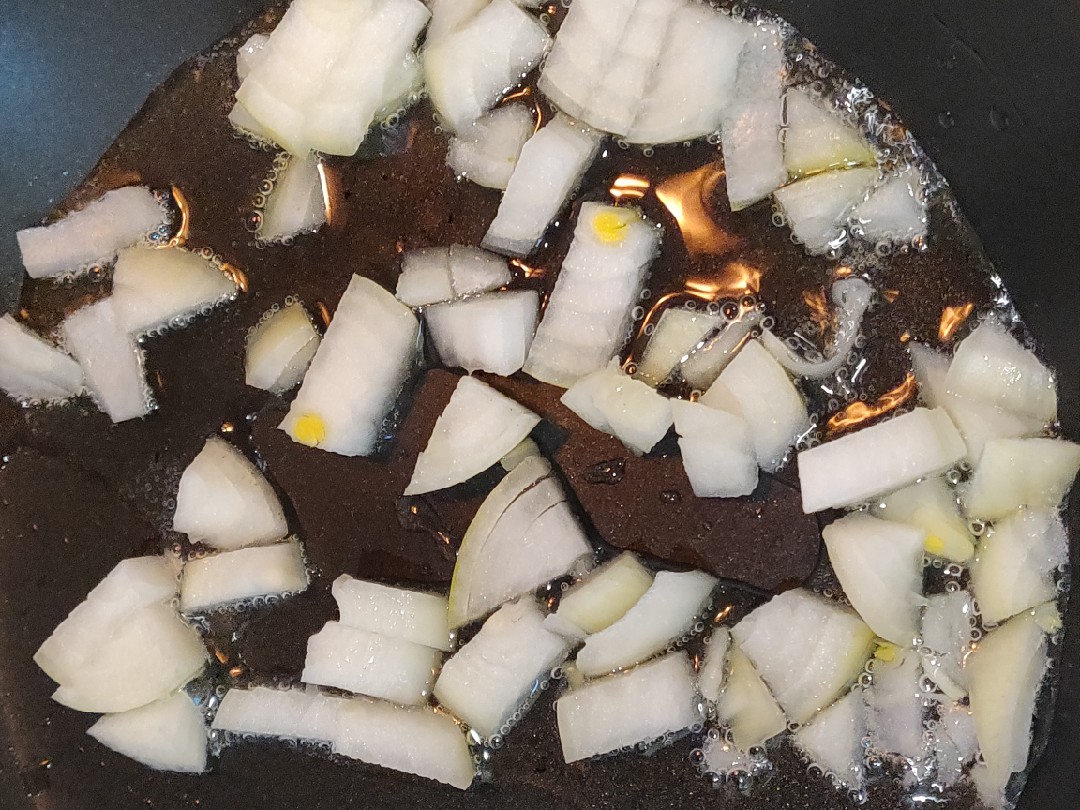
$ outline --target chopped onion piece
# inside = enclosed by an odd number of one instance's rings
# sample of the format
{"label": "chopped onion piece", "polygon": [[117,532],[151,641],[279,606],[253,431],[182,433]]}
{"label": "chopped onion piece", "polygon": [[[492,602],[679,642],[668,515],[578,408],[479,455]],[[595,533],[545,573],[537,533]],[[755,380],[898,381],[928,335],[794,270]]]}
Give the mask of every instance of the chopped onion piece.
{"label": "chopped onion piece", "polygon": [[[516,166],[524,144],[534,133],[534,123],[532,114],[523,104],[514,103],[502,106],[476,120],[451,139],[447,156],[447,163],[458,176],[484,187],[505,190]],[[459,0],[443,0],[452,3]]]}
{"label": "chopped onion piece", "polygon": [[287,166],[278,172],[274,186],[261,213],[257,237],[270,243],[290,238],[298,234],[316,231],[326,222],[326,202],[318,157],[313,152],[300,156],[294,155],[289,157]]}
{"label": "chopped onion piece", "polygon": [[848,211],[863,201],[879,175],[876,168],[856,168],[813,175],[776,190],[773,195],[780,206],[793,234],[810,254],[822,254],[843,241],[844,224]]}
{"label": "chopped onion piece", "polygon": [[798,466],[804,512],[808,513],[855,504],[911,484],[921,478],[941,474],[965,456],[966,447],[944,410],[917,409],[872,426],[866,427],[798,454]]}
{"label": "chopped onion piece", "polygon": [[257,468],[237,449],[215,436],[208,439],[200,452],[185,469],[181,477],[177,494],[172,529],[188,535],[190,540],[226,550],[276,541],[288,535],[288,525],[280,502],[272,487]]}
{"label": "chopped onion piece", "polygon": [[966,658],[972,648],[972,630],[975,611],[971,596],[966,590],[929,595],[923,614],[921,628],[922,665],[924,673],[950,698],[959,699],[966,696],[967,675],[964,667]]}
{"label": "chopped onion piece", "polygon": [[523,371],[537,379],[567,388],[581,377],[605,366],[627,341],[635,304],[638,300],[650,265],[659,250],[660,231],[635,209],[589,202],[581,205],[571,245],[551,294]]}
{"label": "chopped onion piece", "polygon": [[461,132],[492,107],[507,90],[515,86],[538,63],[551,46],[552,39],[540,23],[509,0],[493,0],[456,29],[428,43],[423,52],[425,78],[431,100],[449,130]]}
{"label": "chopped onion piece", "polygon": [[54,224],[20,230],[16,235],[24,266],[31,277],[42,278],[80,271],[96,263],[111,261],[120,249],[136,244],[158,230],[166,219],[165,210],[149,187],[133,186],[109,191],[80,210],[68,214]]}
{"label": "chopped onion piece", "polygon": [[339,722],[331,748],[335,754],[442,782],[463,790],[469,787],[475,775],[475,768],[465,735],[450,716],[425,707],[399,707],[378,701],[358,698],[343,703],[339,712]]}
{"label": "chopped onion piece", "polygon": [[519,371],[524,363],[535,332],[539,307],[539,293],[534,290],[517,290],[494,293],[453,302],[432,305],[424,314],[436,350],[444,366],[463,368],[470,373],[479,370],[507,376]]}
{"label": "chopped onion piece", "polygon": [[962,563],[968,561],[973,555],[975,541],[965,520],[961,516],[955,493],[947,484],[943,477],[931,477],[892,493],[871,504],[871,513],[885,519],[911,525],[925,532],[924,550],[929,554]]}
{"label": "chopped onion piece", "polygon": [[125,712],[104,715],[86,732],[105,746],[154,770],[189,773],[201,773],[207,771],[207,730],[202,710],[182,691],[171,696]]}
{"label": "chopped onion piece", "polygon": [[810,419],[802,396],[778,361],[756,340],[749,340],[699,400],[702,404],[732,413],[744,419],[750,430],[759,467],[767,471],[775,471],[784,464],[789,449],[800,435],[810,429]]}
{"label": "chopped onion piece", "polygon": [[137,334],[167,326],[215,306],[235,295],[237,287],[215,264],[199,255],[179,248],[156,249],[147,247],[133,247],[119,251],[113,275],[113,307],[120,325],[129,333]]}
{"label": "chopped onion piece", "polygon": [[1033,352],[1023,347],[996,318],[991,317],[985,320],[957,346],[945,381],[950,393],[986,402],[1009,411],[1049,422],[1057,417],[1057,393],[1054,373],[1040,362]]}
{"label": "chopped onion piece", "polygon": [[600,134],[561,115],[557,115],[523,144],[496,215],[483,239],[483,247],[511,256],[525,256],[531,252],[543,236],[550,222],[557,216],[592,161],[602,138]]}
{"label": "chopped onion piece", "polygon": [[859,277],[849,277],[837,281],[832,287],[832,299],[837,306],[836,323],[832,345],[823,361],[813,362],[799,357],[782,341],[769,330],[765,330],[762,336],[762,343],[787,370],[796,376],[819,379],[831,376],[845,363],[858,338],[863,317],[870,304],[873,292],[869,284]]}
{"label": "chopped onion piece", "polygon": [[680,573],[662,571],[657,573],[650,587],[624,615],[604,630],[589,636],[577,657],[577,668],[588,678],[633,666],[664,650],[667,646],[689,631],[705,609],[717,583],[716,579],[699,571]]}
{"label": "chopped onion piece", "polygon": [[970,566],[971,585],[985,623],[999,623],[1014,615],[1056,598],[1055,572],[1068,560],[1068,538],[1060,516],[1054,508],[1021,509],[998,522],[981,538],[975,559]]}
{"label": "chopped onion piece", "polygon": [[566,658],[569,648],[567,640],[545,628],[544,617],[532,596],[528,595],[502,607],[488,618],[478,633],[444,663],[434,689],[434,696],[440,703],[484,738],[500,735],[513,714],[524,705],[539,683],[547,679],[549,672]]}
{"label": "chopped onion piece", "polygon": [[967,661],[970,705],[983,762],[971,772],[981,799],[991,808],[1005,807],[1003,792],[1013,773],[1023,771],[1027,767],[1036,697],[1048,666],[1046,638],[1031,613],[1023,613],[985,635]]}
{"label": "chopped onion piece", "polygon": [[669,307],[663,311],[652,333],[640,360],[636,364],[635,377],[653,386],[659,386],[669,378],[676,367],[712,332],[724,326],[724,321],[722,317],[680,307]]}
{"label": "chopped onion piece", "polygon": [[306,683],[337,688],[406,705],[424,704],[430,691],[441,655],[438,650],[399,638],[393,638],[330,620],[308,640],[306,658],[301,680]]}
{"label": "chopped onion piece", "polygon": [[722,690],[725,685],[725,665],[728,651],[731,641],[729,631],[725,628],[721,627],[715,629],[709,638],[704,660],[698,673],[697,684],[699,692],[705,700],[714,703],[718,701]]}
{"label": "chopped onion piece", "polygon": [[944,354],[916,341],[908,343],[908,349],[919,390],[919,401],[930,409],[944,407],[947,395],[947,388],[945,382],[949,366],[949,357]]}
{"label": "chopped onion piece", "polygon": [[382,424],[397,398],[413,366],[419,325],[413,313],[374,281],[354,275],[339,303],[333,319],[310,365],[300,389],[280,427],[299,443],[347,456],[371,454],[380,439]]}
{"label": "chopped onion piece", "polygon": [[434,426],[426,447],[418,456],[409,485],[405,489],[405,495],[420,494],[446,488],[463,482],[494,465],[531,432],[541,419],[537,415],[475,378],[465,376],[460,379],[450,399]]}
{"label": "chopped onion piece", "polygon": [[447,616],[447,599],[442,595],[398,588],[352,578],[343,574],[333,581],[332,592],[337,603],[341,624],[362,629],[388,637],[397,638],[443,651],[450,650],[450,632]]}
{"label": "chopped onion piece", "polygon": [[787,726],[787,718],[751,661],[737,645],[731,644],[727,654],[729,674],[723,690],[717,698],[716,706],[717,718],[731,728],[733,742],[740,751],[745,752],[784,731]]}
{"label": "chopped onion piece", "polygon": [[688,659],[685,653],[678,652],[616,675],[590,682],[567,693],[555,703],[564,759],[569,763],[662,737],[702,722]]}
{"label": "chopped onion piece", "polygon": [[451,628],[457,628],[490,612],[503,603],[535,589],[555,578],[566,574],[576,564],[591,557],[592,549],[547,461],[538,455],[524,460],[511,470],[491,492],[478,510],[463,539],[458,553],[449,595],[449,620]]}
{"label": "chopped onion piece", "polygon": [[488,4],[489,0],[427,0],[432,16],[426,30],[425,41],[431,43],[460,28]]}
{"label": "chopped onion piece", "polygon": [[524,460],[541,454],[538,445],[530,438],[527,437],[520,442],[510,451],[500,459],[500,465],[508,473]]}
{"label": "chopped onion piece", "polygon": [[853,513],[826,526],[822,533],[832,567],[850,602],[870,628],[879,636],[902,647],[912,646],[918,633],[919,608],[924,602],[922,594],[924,532],[910,525],[884,520],[862,513]]}
{"label": "chopped onion piece", "polygon": [[750,428],[742,417],[696,402],[673,400],[670,402],[684,467],[696,497],[738,497],[748,495],[756,489],[758,478],[758,465]]}
{"label": "chopped onion piece", "polygon": [[221,700],[211,726],[214,730],[243,735],[269,736],[281,738],[330,742],[335,736],[337,724],[337,712],[348,699],[322,694],[315,687],[280,689],[259,686],[246,689],[231,688]]}
{"label": "chopped onion piece", "polygon": [[947,393],[944,398],[944,408],[963,437],[967,448],[967,461],[973,466],[977,466],[987,441],[999,438],[1016,438],[1040,435],[1045,427],[1041,420],[1000,409],[984,401],[962,397]]}
{"label": "chopped onion piece", "polygon": [[790,719],[797,723],[807,722],[816,712],[829,704],[859,676],[867,658],[874,634],[853,611],[804,590],[788,590],[753,611],[732,629],[733,638],[761,675]]}
{"label": "chopped onion piece", "polygon": [[77,362],[61,350],[53,346],[10,315],[0,316],[0,388],[11,397],[21,400],[55,401],[78,395],[84,390],[83,373]]}
{"label": "chopped onion piece", "polygon": [[798,749],[825,774],[833,776],[841,785],[854,789],[860,788],[865,780],[863,740],[866,734],[866,720],[861,689],[853,690],[819,713],[809,724],[802,726],[793,733],[793,740]]}
{"label": "chopped onion piece", "polygon": [[1054,508],[1060,504],[1080,469],[1080,445],[1058,439],[1040,438],[992,439],[987,441],[973,477],[961,490],[961,499],[968,516],[984,520],[995,520],[1005,517],[1021,506]]}
{"label": "chopped onion piece", "polygon": [[69,682],[77,678],[85,663],[95,655],[103,640],[113,636],[126,622],[128,615],[144,607],[162,605],[172,600],[178,593],[178,580],[165,557],[148,556],[121,560],[110,572],[45,640],[34,655],[34,661],[50,678],[59,683]]}
{"label": "chopped onion piece", "polygon": [[245,361],[245,381],[247,385],[279,394],[286,392],[300,382],[320,344],[321,337],[301,303],[292,303],[275,312],[269,313],[251,330],[247,338]]}
{"label": "chopped onion piece", "polygon": [[769,196],[787,181],[783,144],[780,140],[784,114],[784,88],[787,70],[779,29],[770,25],[755,25],[740,57],[733,97],[724,114],[722,126],[722,150],[725,169],[727,192],[731,210],[739,211]]}
{"label": "chopped onion piece", "polygon": [[837,111],[826,109],[822,102],[814,98],[804,89],[791,87],[786,96],[787,128],[784,141],[785,161],[788,172],[793,176],[798,177],[857,166],[876,166],[876,155],[860,132],[842,119]]}
{"label": "chopped onion piece", "polygon": [[152,400],[144,376],[142,351],[131,334],[126,331],[114,308],[112,298],[107,298],[80,309],[68,316],[61,326],[64,345],[79,363],[95,400],[115,423],[145,416],[152,408]]}
{"label": "chopped onion piece", "polygon": [[755,307],[747,311],[742,312],[738,319],[728,322],[721,332],[696,349],[679,366],[680,376],[693,388],[703,392],[708,389],[746,341],[754,328],[762,319],[762,312]]}
{"label": "chopped onion piece", "polygon": [[872,749],[885,754],[895,754],[910,760],[920,760],[928,754],[924,726],[924,694],[920,685],[920,658],[914,650],[895,650],[893,660],[885,660],[880,656],[875,659],[873,682],[863,693],[867,707],[867,729]]}
{"label": "chopped onion piece", "polygon": [[186,613],[195,613],[229,603],[261,596],[290,594],[302,591],[308,587],[309,579],[299,541],[294,540],[267,546],[252,547],[223,552],[189,561],[184,565],[180,591],[180,609]]}
{"label": "chopped onion piece", "polygon": [[52,697],[60,704],[79,711],[105,713],[125,712],[170,695],[200,673],[205,665],[208,657],[200,636],[196,630],[185,623],[171,605],[151,604],[126,613],[120,621],[95,634],[92,651],[71,677],[63,679]]}
{"label": "chopped onion piece", "polygon": [[452,285],[456,298],[491,291],[510,283],[511,276],[506,260],[502,257],[473,246],[459,245],[451,245],[449,249],[449,263]]}
{"label": "chopped onion piece", "polygon": [[403,303],[411,307],[420,307],[456,298],[451,279],[449,256],[449,248],[434,247],[408,251],[404,256],[402,262],[402,271],[397,280],[396,297]]}
{"label": "chopped onion piece", "polygon": [[251,70],[266,53],[266,47],[269,37],[263,34],[252,34],[238,50],[236,58],[236,69],[237,79],[242,82],[249,74]]}
{"label": "chopped onion piece", "polygon": [[935,738],[934,755],[937,767],[934,780],[948,786],[956,783],[963,776],[965,768],[969,765],[978,753],[978,745],[973,718],[968,707],[954,702],[942,711]]}
{"label": "chopped onion piece", "polygon": [[866,240],[874,242],[910,243],[913,239],[925,237],[927,230],[926,204],[921,192],[922,176],[918,168],[912,166],[899,174],[889,176],[881,186],[874,190],[866,201],[856,206],[851,215],[851,220],[856,226],[856,232]]}
{"label": "chopped onion piece", "polygon": [[561,398],[561,402],[596,429],[619,438],[632,452],[639,455],[647,453],[666,435],[672,424],[672,413],[668,398],[660,394],[650,386],[625,374],[616,357],[609,364],[578,379]]}
{"label": "chopped onion piece", "polygon": [[602,631],[623,617],[649,589],[653,582],[653,576],[631,552],[625,552],[597,569],[588,577],[562,594],[556,614],[559,620],[570,623],[580,637]]}

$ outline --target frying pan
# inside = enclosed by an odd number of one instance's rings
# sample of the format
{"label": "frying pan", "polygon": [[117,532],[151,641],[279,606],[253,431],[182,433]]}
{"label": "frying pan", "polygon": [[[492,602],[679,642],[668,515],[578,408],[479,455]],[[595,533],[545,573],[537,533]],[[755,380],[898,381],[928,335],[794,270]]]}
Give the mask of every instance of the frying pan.
{"label": "frying pan", "polygon": [[[970,0],[966,3],[900,0],[887,4],[848,0],[771,0],[763,4],[792,22],[829,57],[861,78],[896,110],[946,176],[1049,363],[1059,371],[1060,417],[1066,437],[1080,438],[1080,343],[1075,332],[1080,303],[1080,118],[1073,95],[1080,89],[1080,3],[1029,0],[1023,4]],[[0,13],[0,304],[8,310],[17,300],[20,263],[12,232],[34,223],[78,182],[155,85],[185,58],[209,45],[265,5],[259,0],[192,0],[170,5],[144,0],[90,4],[50,0],[4,0]],[[193,779],[148,775],[140,769],[80,756],[80,769],[69,768],[64,752],[42,749],[40,729],[71,714],[57,707],[50,717],[27,716],[7,678],[0,699],[0,808],[209,807],[291,807],[299,801],[287,774],[297,754],[274,750],[234,761],[211,776]],[[1043,755],[1019,805],[1027,810],[1076,808],[1080,796],[1080,600],[1071,599],[1056,709]],[[320,790],[318,806],[408,806],[439,801],[414,780],[350,774],[343,778],[338,767],[312,758],[304,779]],[[596,806],[675,806],[708,790],[687,768],[683,791],[650,792],[647,780],[616,783],[593,802]],[[538,771],[536,789],[508,797],[484,785],[455,807],[559,806],[571,800],[546,787]],[[0,668],[18,671],[12,660],[33,650],[12,648],[9,633],[0,630]],[[1074,560],[1080,550],[1080,499],[1074,498],[1069,514]],[[801,806],[778,793],[774,806]],[[243,778],[259,762],[259,779]],[[647,772],[652,762],[630,767]]]}

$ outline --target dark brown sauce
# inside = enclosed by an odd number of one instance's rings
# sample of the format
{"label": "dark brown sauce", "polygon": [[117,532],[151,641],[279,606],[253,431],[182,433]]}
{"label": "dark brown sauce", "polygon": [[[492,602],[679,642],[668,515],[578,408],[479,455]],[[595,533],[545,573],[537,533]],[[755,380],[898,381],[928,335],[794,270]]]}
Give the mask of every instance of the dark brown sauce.
{"label": "dark brown sauce", "polygon": [[[36,806],[58,808],[193,807],[334,808],[353,805],[397,807],[641,807],[842,808],[851,803],[818,776],[798,777],[806,769],[785,740],[769,748],[778,776],[746,797],[710,787],[690,765],[691,737],[642,759],[632,754],[567,765],[562,762],[549,690],[536,704],[487,768],[494,778],[464,794],[416,777],[299,754],[282,745],[262,743],[227,749],[207,778],[154,773],[97,745],[83,734],[94,719],[51,703],[52,686],[29,656],[117,560],[182,542],[168,530],[178,475],[207,438],[228,423],[227,438],[261,461],[289,507],[292,527],[303,539],[316,577],[311,590],[269,609],[212,616],[208,637],[223,684],[297,680],[307,637],[335,614],[328,584],[340,573],[445,587],[453,567],[453,551],[492,480],[488,478],[410,503],[398,500],[414,461],[456,377],[445,371],[429,371],[419,383],[396,439],[378,459],[349,459],[304,448],[276,429],[286,401],[243,385],[245,333],[268,308],[295,294],[326,321],[354,271],[393,289],[402,251],[432,245],[479,243],[498,206],[499,192],[455,181],[427,102],[419,104],[395,128],[376,131],[358,157],[326,160],[332,216],[319,234],[298,237],[292,246],[257,247],[245,221],[275,155],[234,136],[225,117],[232,98],[235,47],[250,33],[271,28],[280,11],[270,11],[209,54],[191,59],[155,93],[61,210],[78,206],[110,188],[137,183],[180,192],[186,204],[186,247],[210,249],[247,279],[248,288],[236,302],[145,343],[147,371],[160,408],[146,419],[114,426],[89,403],[26,411],[0,399],[0,449],[13,457],[0,474],[0,639],[7,663],[0,671],[3,724]],[[613,438],[575,428],[553,389],[520,376],[488,380],[551,420],[537,437],[578,500],[597,541],[637,550],[661,563],[691,565],[768,590],[801,584],[836,587],[819,561],[818,520],[801,514],[791,464],[744,501],[703,501],[693,498],[669,444],[647,459],[634,458]],[[666,233],[644,304],[725,301],[756,294],[782,336],[823,318],[814,304],[844,270],[793,245],[786,229],[773,226],[767,202],[733,216],[727,209],[720,152],[709,144],[658,147],[651,157],[609,142],[584,179],[576,200],[614,200],[639,205]],[[872,358],[847,398],[806,387],[813,410],[825,421],[860,397],[872,400],[903,384],[910,369],[903,343],[911,337],[937,346],[943,309],[968,305],[987,310],[998,293],[974,234],[952,211],[946,190],[932,204],[929,248],[862,264],[884,295],[864,322],[865,356]],[[21,303],[33,328],[49,331],[68,312],[109,292],[109,281],[83,278],[69,285],[27,282]],[[573,231],[573,210],[553,226],[541,248],[517,266],[515,285],[550,291]],[[759,594],[733,584],[722,591],[720,610],[734,605],[737,619]],[[870,807],[896,806],[901,789],[888,778],[872,785]],[[595,469],[604,464],[620,466],[618,479],[597,484]],[[971,805],[964,791],[953,806]]]}

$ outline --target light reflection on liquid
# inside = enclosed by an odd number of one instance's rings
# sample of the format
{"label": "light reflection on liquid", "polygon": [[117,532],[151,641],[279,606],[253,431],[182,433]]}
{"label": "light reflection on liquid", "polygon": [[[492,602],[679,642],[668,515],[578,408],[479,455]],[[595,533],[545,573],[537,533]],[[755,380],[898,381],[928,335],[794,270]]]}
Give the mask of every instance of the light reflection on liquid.
{"label": "light reflection on liquid", "polygon": [[519,259],[514,258],[509,261],[510,264],[520,270],[525,278],[543,278],[546,274],[545,268],[534,267],[526,264]]}
{"label": "light reflection on liquid", "polygon": [[333,225],[333,212],[334,208],[331,203],[331,196],[326,165],[321,159],[317,164],[317,169],[320,180],[320,185],[326,221],[327,225]]}
{"label": "light reflection on liquid", "polygon": [[909,371],[902,383],[884,394],[873,403],[854,402],[841,411],[830,417],[826,425],[827,431],[830,435],[842,432],[865,423],[869,420],[894,410],[913,398],[917,392],[917,386],[914,374]]}
{"label": "light reflection on liquid", "polygon": [[819,334],[824,334],[833,322],[833,317],[824,288],[814,290],[802,291],[802,297],[804,302],[810,310],[810,318]]}
{"label": "light reflection on liquid", "polygon": [[237,286],[241,292],[246,293],[249,291],[249,283],[246,275],[243,270],[227,262],[222,262],[221,267],[223,271]]}
{"label": "light reflection on liquid", "polygon": [[655,193],[660,202],[666,207],[678,224],[689,256],[725,254],[736,248],[741,240],[719,227],[710,213],[710,202],[717,185],[725,173],[720,163],[712,162],[686,173],[674,175],[656,185]]}
{"label": "light reflection on liquid", "polygon": [[324,327],[329,327],[332,317],[328,308],[324,302],[316,300],[314,305],[319,315]]}
{"label": "light reflection on liquid", "polygon": [[181,247],[187,242],[190,225],[190,206],[185,196],[179,188],[174,185],[171,188],[171,195],[180,213],[181,219],[179,227],[173,237],[161,246],[170,248]]}
{"label": "light reflection on liquid", "polygon": [[707,296],[709,300],[717,300],[721,298],[738,298],[748,295],[756,295],[760,290],[760,282],[764,271],[758,267],[739,261],[725,263],[717,276],[689,278],[684,283],[685,290],[701,298]]}
{"label": "light reflection on liquid", "polygon": [[950,341],[958,328],[966,321],[973,311],[974,305],[971,301],[960,306],[948,306],[943,309],[939,325],[939,339],[944,342]]}
{"label": "light reflection on liquid", "polygon": [[531,104],[533,110],[534,122],[534,133],[538,131],[542,126],[544,115],[541,107],[531,86],[526,85],[522,89],[503,97],[497,106],[502,106],[520,100],[526,101]]}
{"label": "light reflection on liquid", "polygon": [[618,204],[625,199],[633,200],[642,198],[650,187],[650,182],[647,178],[633,174],[622,174],[617,177],[609,189],[609,193]]}

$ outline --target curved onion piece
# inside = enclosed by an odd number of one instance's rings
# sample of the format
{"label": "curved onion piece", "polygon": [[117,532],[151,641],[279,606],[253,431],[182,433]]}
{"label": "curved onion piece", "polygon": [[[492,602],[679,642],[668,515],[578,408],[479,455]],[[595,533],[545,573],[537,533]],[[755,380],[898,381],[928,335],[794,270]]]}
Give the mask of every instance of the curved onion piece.
{"label": "curved onion piece", "polygon": [[[735,745],[742,753],[768,740],[785,730],[787,723],[786,715],[751,661],[737,645],[731,644],[727,655],[729,674],[724,688],[717,698],[716,705],[717,716],[720,721],[730,726]],[[714,766],[713,757],[709,757],[710,765]]]}
{"label": "curved onion piece", "polygon": [[631,552],[625,552],[602,566],[581,582],[562,594],[555,616],[562,622],[567,622],[576,629],[575,635],[582,637],[602,631],[620,619],[647,592],[653,581],[653,576]]}
{"label": "curved onion piece", "polygon": [[836,169],[876,164],[876,155],[859,131],[842,119],[838,113],[825,108],[822,103],[800,88],[792,88],[787,92],[786,103],[787,129],[784,142],[786,168],[792,176],[800,177]]}
{"label": "curved onion piece", "polygon": [[975,541],[966,522],[961,515],[954,491],[949,487],[943,477],[928,477],[919,482],[884,496],[871,505],[871,514],[884,519],[907,524],[921,529],[926,535],[924,543],[925,551],[935,556],[963,563],[973,556]]}
{"label": "curved onion piece", "polygon": [[0,320],[0,388],[11,397],[22,400],[58,400],[77,395],[83,390],[83,373],[77,362],[61,350],[53,346],[10,315],[4,315]]}
{"label": "curved onion piece", "polygon": [[799,728],[793,735],[793,741],[808,759],[825,773],[833,775],[842,785],[857,789],[862,786],[865,779],[863,739],[866,733],[866,723],[861,690],[854,689],[817,715],[810,723]]}
{"label": "curved onion piece", "polygon": [[301,380],[320,344],[321,338],[301,303],[293,303],[274,313],[266,316],[250,332],[246,343],[245,366],[245,381],[247,385],[280,394],[292,388]]}
{"label": "curved onion piece", "polygon": [[[523,104],[514,103],[502,106],[474,122],[451,139],[447,155],[447,163],[456,174],[480,186],[498,189],[506,189],[518,161],[522,148],[534,131],[533,115]],[[452,4],[461,0],[443,0]]]}
{"label": "curved onion piece", "polygon": [[722,316],[678,307],[669,307],[663,311],[636,366],[634,377],[655,387],[664,383],[679,364],[691,354],[710,333],[724,326],[725,322]]}
{"label": "curved onion piece", "polygon": [[207,731],[203,713],[184,692],[177,692],[171,696],[132,710],[116,714],[105,714],[86,732],[109,748],[155,770],[190,773],[201,773],[207,770]]}
{"label": "curved onion piece", "polygon": [[326,203],[319,159],[313,152],[300,156],[290,156],[287,167],[279,173],[261,215],[257,236],[263,240],[273,242],[290,238],[298,234],[316,231],[326,221]]}
{"label": "curved onion piece", "polygon": [[222,699],[211,725],[212,729],[240,735],[273,736],[281,738],[330,742],[334,737],[337,724],[337,711],[349,699],[321,694],[315,687],[283,689],[258,686],[245,689],[230,689]]}
{"label": "curved onion piece", "polygon": [[682,379],[696,390],[705,391],[709,388],[747,340],[750,334],[763,317],[762,312],[755,307],[741,313],[736,320],[729,321],[719,333],[691,352],[687,358],[680,363],[679,370]]}
{"label": "curved onion piece", "polygon": [[796,376],[812,379],[821,379],[831,376],[844,364],[858,336],[863,316],[869,306],[874,291],[869,284],[860,278],[850,277],[837,281],[832,287],[832,298],[837,307],[835,337],[826,357],[820,361],[810,361],[796,355],[789,346],[768,330],[763,332],[762,343],[787,370]]}
{"label": "curved onion piece", "polygon": [[213,608],[219,605],[259,596],[288,594],[303,591],[308,587],[309,579],[299,541],[291,540],[273,545],[243,548],[223,552],[189,561],[184,565],[180,591],[180,609],[187,614]]}

